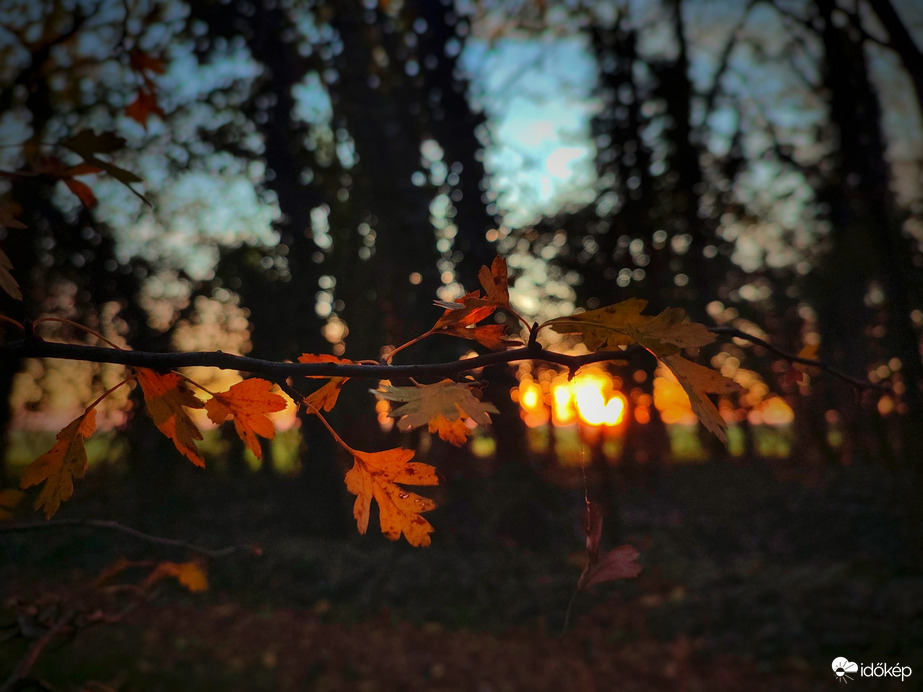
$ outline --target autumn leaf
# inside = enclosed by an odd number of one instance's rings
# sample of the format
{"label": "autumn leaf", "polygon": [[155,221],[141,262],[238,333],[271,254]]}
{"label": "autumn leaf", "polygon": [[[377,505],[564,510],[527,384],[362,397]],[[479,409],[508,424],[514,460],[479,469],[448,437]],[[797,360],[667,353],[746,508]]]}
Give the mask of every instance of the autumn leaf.
{"label": "autumn leaf", "polygon": [[24,229],[28,227],[17,219],[16,219],[13,212],[6,208],[0,206],[0,226],[7,228],[20,229]]}
{"label": "autumn leaf", "polygon": [[[343,385],[348,381],[349,377],[330,377],[329,381],[317,390],[306,397],[305,402],[309,409],[317,411],[331,411],[335,405]],[[358,364],[354,361],[326,354],[317,354],[303,353],[297,360],[303,363],[321,363]],[[314,378],[325,376],[308,376]]]}
{"label": "autumn leaf", "polygon": [[18,283],[12,274],[13,265],[9,258],[1,248],[0,251],[0,288],[9,295],[16,300],[22,300],[22,293]]}
{"label": "autumn leaf", "polygon": [[498,305],[492,304],[480,297],[480,291],[473,291],[451,303],[440,301],[436,304],[446,309],[433,327],[433,331],[446,331],[453,332],[477,323],[494,313]]}
{"label": "autumn leaf", "polygon": [[164,118],[164,112],[158,103],[156,94],[143,86],[138,88],[135,100],[125,108],[125,114],[140,124],[146,129],[149,116],[154,114]]}
{"label": "autumn leaf", "polygon": [[434,529],[420,514],[437,507],[434,501],[403,489],[400,485],[433,486],[439,483],[433,466],[410,461],[414,455],[414,450],[396,448],[379,452],[363,452],[351,450],[355,464],[345,476],[347,491],[356,495],[354,514],[359,532],[365,534],[368,528],[372,498],[378,503],[382,534],[391,540],[398,540],[402,534],[412,546],[428,546],[431,542],[430,535]]}
{"label": "autumn leaf", "polygon": [[677,354],[683,349],[700,347],[711,343],[718,337],[704,325],[690,321],[685,311],[679,308],[668,308],[655,316],[647,318],[636,325],[629,322],[624,328],[624,332],[633,338],[638,343],[659,357]]}
{"label": "autumn leaf", "polygon": [[62,141],[61,145],[69,149],[83,158],[85,162],[104,171],[127,187],[134,194],[147,204],[152,206],[149,200],[132,187],[132,183],[141,182],[141,178],[135,174],[99,158],[98,154],[111,154],[124,148],[126,143],[125,139],[110,132],[98,134],[93,130],[83,129],[73,136]]}
{"label": "autumn leaf", "polygon": [[147,589],[157,582],[166,577],[175,577],[181,585],[191,592],[205,592],[208,588],[208,581],[204,564],[199,562],[193,561],[179,563],[166,561],[158,563],[142,584],[142,588]]}
{"label": "autumn leaf", "polygon": [[462,431],[458,421],[463,425],[468,418],[481,425],[490,425],[489,413],[499,413],[492,404],[480,401],[475,395],[471,385],[446,379],[433,384],[410,386],[381,385],[379,389],[371,391],[380,399],[401,404],[390,411],[389,416],[398,419],[398,428],[405,431],[427,424],[445,440],[459,446],[464,443],[471,430],[465,425],[464,437],[458,438]]}
{"label": "autumn leaf", "polygon": [[603,519],[599,509],[592,502],[587,504],[586,542],[587,563],[578,581],[577,591],[584,591],[597,583],[625,578],[633,578],[638,576],[643,568],[635,562],[639,556],[638,552],[633,546],[626,544],[613,549],[600,558],[600,542],[602,533]]}
{"label": "autumn leaf", "polygon": [[56,442],[51,449],[30,464],[21,477],[20,486],[24,489],[41,483],[45,483],[34,505],[36,509],[43,507],[46,518],[51,518],[59,508],[61,503],[69,499],[74,491],[73,480],[83,478],[87,465],[85,441],[95,432],[96,409],[91,409],[74,420],[58,433]]}
{"label": "autumn leaf", "polygon": [[197,466],[204,468],[205,463],[194,442],[202,439],[201,433],[190,418],[184,408],[201,408],[205,406],[187,387],[183,378],[175,373],[160,374],[145,368],[135,368],[136,375],[143,392],[146,405],[158,429],[171,440],[179,451]]}
{"label": "autumn leaf", "polygon": [[13,512],[18,505],[24,495],[22,491],[14,489],[5,489],[0,491],[0,521],[5,521],[12,518]]}
{"label": "autumn leaf", "polygon": [[727,444],[726,428],[727,424],[712,401],[708,398],[708,394],[727,395],[737,393],[742,389],[737,383],[716,371],[688,360],[678,355],[670,355],[659,359],[674,374],[688,396],[692,410],[705,427],[719,438],[723,443]]}
{"label": "autumn leaf", "polygon": [[256,378],[252,378],[233,385],[228,391],[216,394],[206,402],[205,406],[208,417],[216,424],[221,424],[229,417],[233,417],[235,428],[238,435],[258,459],[262,459],[262,450],[257,436],[273,439],[275,435],[275,427],[272,422],[265,414],[283,410],[287,405],[283,397],[270,391],[273,386],[271,382]]}
{"label": "autumn leaf", "polygon": [[632,298],[616,304],[585,312],[548,321],[544,325],[561,334],[580,334],[583,342],[590,351],[596,351],[602,348],[614,348],[632,343],[634,339],[625,333],[625,328],[631,324],[638,324],[651,317],[640,315],[648,301]]}
{"label": "autumn leaf", "polygon": [[479,272],[479,280],[485,292],[487,300],[500,307],[510,308],[508,285],[508,270],[506,260],[498,255],[493,261],[491,267],[482,266]]}

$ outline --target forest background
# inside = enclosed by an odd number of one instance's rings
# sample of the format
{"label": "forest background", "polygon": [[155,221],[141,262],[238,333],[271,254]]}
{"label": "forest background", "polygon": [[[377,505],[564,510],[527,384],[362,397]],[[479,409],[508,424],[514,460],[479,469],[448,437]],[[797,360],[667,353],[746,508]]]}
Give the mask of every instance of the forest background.
{"label": "forest background", "polygon": [[[381,681],[379,668],[343,673],[335,653],[316,666],[285,668],[272,641],[254,662],[207,642],[218,624],[177,648],[162,638],[180,622],[223,617],[214,608],[302,608],[320,626],[404,627],[409,642],[425,627],[458,638],[458,629],[524,627],[529,647],[548,646],[583,675],[605,675],[573,638],[553,647],[541,636],[559,626],[576,579],[585,483],[607,510],[607,540],[638,544],[646,570],[640,579],[578,600],[577,634],[625,662],[630,680],[708,680],[723,667],[751,680],[766,664],[806,681],[838,655],[919,662],[920,532],[914,493],[923,479],[922,283],[923,15],[912,2],[666,0],[660,3],[372,2],[8,2],[0,12],[2,243],[23,300],[0,295],[0,313],[20,321],[52,316],[91,327],[116,343],[147,351],[218,350],[289,361],[306,352],[375,360],[431,328],[440,307],[478,286],[478,270],[499,254],[509,262],[511,303],[528,319],[540,321],[633,298],[647,299],[652,313],[679,306],[697,322],[744,330],[791,354],[816,359],[873,386],[861,387],[743,340],[722,340],[702,349],[699,358],[744,388],[717,403],[730,428],[727,448],[697,427],[681,389],[652,359],[600,367],[582,397],[562,373],[531,362],[480,374],[499,414],[461,450],[425,433],[401,434],[364,386],[346,386],[329,422],[363,449],[402,440],[444,476],[433,551],[420,554],[356,532],[335,444],[315,417],[281,413],[260,462],[224,427],[210,432],[203,445],[208,470],[204,479],[137,410],[140,397],[123,389],[100,405],[89,474],[60,516],[106,518],[199,544],[260,543],[265,558],[230,556],[211,566],[208,596],[177,596],[165,623],[150,615],[121,625],[150,643],[142,662],[90,663],[82,675],[138,686],[174,656],[202,662],[202,679],[337,680],[348,674]],[[22,471],[89,402],[124,376],[120,366],[6,358],[0,371],[1,488],[14,487]],[[127,552],[136,560],[152,547],[64,532],[47,541],[14,532],[0,535],[12,611],[61,590],[38,572],[93,574]],[[123,173],[90,172],[63,143],[87,128],[126,139],[106,160]],[[436,338],[401,352],[403,362],[439,362],[465,356],[472,346]],[[43,339],[97,343],[72,325],[45,322]],[[192,369],[189,374],[216,391],[236,381],[234,373]],[[45,673],[72,682],[77,674],[66,654]],[[453,662],[427,661],[419,675],[452,675]],[[619,401],[620,414],[607,422],[591,401]],[[874,608],[889,614],[890,635],[871,621]],[[6,344],[23,334],[3,323]],[[718,649],[741,657],[716,664]]]}

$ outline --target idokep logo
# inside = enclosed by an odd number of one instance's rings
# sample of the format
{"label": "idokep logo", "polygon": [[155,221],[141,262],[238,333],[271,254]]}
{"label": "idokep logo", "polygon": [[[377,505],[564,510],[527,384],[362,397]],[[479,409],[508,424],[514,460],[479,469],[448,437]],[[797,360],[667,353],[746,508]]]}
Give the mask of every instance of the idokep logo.
{"label": "idokep logo", "polygon": [[882,662],[869,664],[852,662],[843,657],[838,657],[832,661],[832,668],[839,682],[846,683],[854,679],[850,674],[858,673],[860,677],[877,678],[889,677],[900,678],[902,682],[912,674],[911,666],[892,665]]}
{"label": "idokep logo", "polygon": [[848,675],[848,673],[856,673],[858,670],[858,666],[855,662],[851,662],[843,657],[838,657],[832,661],[832,668],[837,677],[837,681],[840,682],[846,683],[853,678]]}

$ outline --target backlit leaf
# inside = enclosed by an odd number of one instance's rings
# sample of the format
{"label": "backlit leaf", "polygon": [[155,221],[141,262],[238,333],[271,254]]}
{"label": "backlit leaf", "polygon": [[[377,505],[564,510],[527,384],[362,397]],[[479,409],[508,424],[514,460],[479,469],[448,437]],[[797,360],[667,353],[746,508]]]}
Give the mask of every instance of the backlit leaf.
{"label": "backlit leaf", "polygon": [[[335,405],[343,385],[348,381],[349,377],[331,377],[328,382],[305,398],[305,402],[309,409],[320,410],[329,412]],[[303,353],[297,360],[303,363],[321,363],[358,364],[354,361],[327,354],[317,354]],[[312,377],[324,377],[322,376],[308,376]]]}
{"label": "backlit leaf", "polygon": [[587,539],[586,543],[587,563],[579,578],[577,590],[582,592],[595,584],[605,581],[636,577],[643,569],[635,562],[640,555],[635,548],[627,544],[618,547],[607,553],[600,559],[599,553],[603,522],[602,514],[597,506],[588,502],[587,507],[586,527]]}
{"label": "backlit leaf", "polygon": [[73,178],[65,178],[63,181],[70,191],[74,193],[80,200],[83,205],[89,209],[93,208],[98,204],[98,200],[90,187],[84,183]]}
{"label": "backlit leaf", "polygon": [[672,371],[688,396],[692,410],[706,428],[727,444],[726,430],[727,424],[714,404],[707,395],[712,394],[727,395],[737,393],[742,389],[737,383],[716,371],[688,360],[678,355],[670,355],[660,359],[662,363]]}
{"label": "backlit leaf", "polygon": [[481,425],[490,425],[490,413],[498,413],[497,409],[491,404],[480,401],[475,395],[473,387],[467,384],[446,379],[433,384],[410,386],[381,385],[379,389],[372,391],[378,398],[401,404],[390,411],[389,416],[398,419],[398,429],[409,430],[427,424],[445,440],[457,445],[462,445],[471,431],[465,426],[465,436],[458,439],[462,428],[455,424],[458,420],[463,424],[469,418]]}
{"label": "backlit leaf", "polygon": [[590,351],[596,351],[602,348],[612,348],[633,343],[633,338],[626,334],[625,328],[631,325],[637,325],[652,318],[640,315],[647,304],[645,300],[633,298],[616,304],[570,316],[553,319],[545,324],[552,330],[562,334],[580,334],[583,342]]}
{"label": "backlit leaf", "polygon": [[482,266],[479,272],[479,280],[486,294],[486,299],[497,306],[509,308],[508,271],[506,260],[498,255],[493,261],[491,267]]}
{"label": "backlit leaf", "polygon": [[367,531],[370,515],[372,498],[378,503],[381,533],[391,540],[398,540],[402,534],[412,546],[429,546],[433,526],[419,514],[436,508],[436,502],[408,491],[399,485],[431,486],[439,484],[434,467],[426,464],[410,461],[414,455],[414,450],[396,448],[379,452],[363,452],[352,450],[354,465],[346,475],[345,480],[348,491],[356,495],[354,514],[359,532],[363,534]]}
{"label": "backlit leaf", "polygon": [[146,129],[148,118],[152,115],[157,115],[164,118],[164,113],[157,100],[156,94],[149,90],[143,87],[139,87],[137,91],[135,100],[125,108],[125,114],[140,124]]}
{"label": "backlit leaf", "polygon": [[147,204],[151,204],[149,200],[132,187],[132,183],[141,182],[141,178],[134,174],[113,164],[98,158],[97,154],[110,154],[124,148],[126,140],[109,131],[98,135],[94,130],[83,129],[75,135],[62,141],[61,145],[71,150],[83,158],[85,162],[102,170],[126,186],[133,193]]}
{"label": "backlit leaf", "polygon": [[56,442],[50,450],[39,457],[26,469],[21,478],[20,485],[24,489],[41,483],[45,484],[35,502],[35,508],[43,508],[46,518],[51,518],[59,508],[61,503],[69,499],[74,491],[73,480],[82,478],[85,474],[87,465],[85,442],[95,431],[95,409],[91,409],[74,420],[58,433]]}
{"label": "backlit leaf", "polygon": [[207,414],[213,423],[220,424],[229,417],[233,417],[235,428],[238,435],[258,459],[262,459],[262,450],[257,436],[273,439],[275,435],[275,426],[266,414],[283,410],[286,406],[286,400],[281,396],[270,391],[273,386],[271,382],[256,378],[250,378],[234,385],[225,392],[216,394],[206,402],[205,406]]}
{"label": "backlit leaf", "polygon": [[204,468],[205,464],[194,442],[202,439],[201,433],[190,418],[184,408],[203,408],[204,404],[188,389],[183,378],[175,373],[160,374],[145,368],[134,368],[144,395],[145,402],[155,424],[162,433],[172,440],[177,449],[197,466]]}

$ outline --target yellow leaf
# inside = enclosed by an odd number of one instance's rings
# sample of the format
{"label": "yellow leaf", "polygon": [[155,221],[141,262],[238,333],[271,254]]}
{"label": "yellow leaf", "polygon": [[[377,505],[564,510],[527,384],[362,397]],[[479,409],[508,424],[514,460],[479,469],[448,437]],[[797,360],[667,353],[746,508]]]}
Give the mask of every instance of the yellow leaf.
{"label": "yellow leaf", "polygon": [[[403,387],[387,385],[383,385],[373,392],[378,398],[402,404],[390,411],[389,416],[398,419],[398,428],[407,431],[429,423],[431,431],[435,428],[443,439],[457,445],[463,444],[466,437],[459,438],[461,428],[456,425],[446,426],[459,421],[463,422],[469,418],[481,425],[491,424],[489,413],[499,412],[492,404],[483,402],[476,398],[472,387],[468,384],[446,379],[433,384]],[[441,418],[447,423],[431,423]],[[465,436],[471,431],[465,426]]]}
{"label": "yellow leaf", "polygon": [[625,333],[625,328],[633,325],[638,326],[652,317],[640,315],[648,301],[632,298],[616,304],[570,316],[557,318],[544,323],[553,330],[562,334],[580,334],[586,347],[591,351],[597,351],[604,347],[612,348],[633,343],[634,339]]}
{"label": "yellow leaf", "polygon": [[203,564],[195,561],[179,563],[165,561],[158,564],[143,582],[142,587],[146,589],[158,581],[166,577],[175,577],[181,585],[191,592],[202,592],[208,590],[208,582],[206,572]]}
{"label": "yellow leaf", "polygon": [[434,467],[426,464],[409,461],[415,455],[413,450],[396,448],[372,453],[352,450],[354,465],[346,475],[345,480],[348,491],[356,495],[354,514],[359,532],[363,534],[367,531],[370,515],[372,498],[378,503],[382,534],[391,540],[398,540],[402,534],[412,546],[429,546],[433,526],[419,514],[436,508],[436,504],[433,500],[405,490],[397,484],[437,486],[438,482]]}
{"label": "yellow leaf", "polygon": [[74,494],[73,480],[81,478],[85,475],[87,464],[87,457],[84,443],[95,431],[95,409],[91,409],[70,423],[58,433],[56,442],[52,448],[33,462],[22,475],[20,485],[24,489],[43,482],[45,483],[35,503],[35,508],[43,507],[46,518],[51,518],[56,512],[62,502],[67,500]]}
{"label": "yellow leaf", "polygon": [[203,408],[204,404],[189,390],[181,376],[175,373],[160,374],[145,368],[135,368],[137,379],[142,389],[147,407],[157,428],[172,441],[178,450],[197,466],[204,468],[205,464],[194,442],[202,439],[201,433],[183,408]]}
{"label": "yellow leaf", "polygon": [[727,445],[727,424],[707,394],[732,394],[741,391],[740,385],[716,371],[690,361],[678,355],[670,355],[660,359],[674,374],[688,396],[692,410],[706,428]]}
{"label": "yellow leaf", "polygon": [[428,422],[428,428],[429,432],[438,434],[440,438],[457,446],[463,446],[467,440],[467,437],[471,434],[471,430],[465,423],[465,419],[460,418],[452,422],[440,414]]}
{"label": "yellow leaf", "polygon": [[275,435],[275,428],[272,422],[265,414],[283,410],[287,404],[283,397],[270,391],[273,386],[271,382],[257,378],[250,378],[234,385],[226,392],[217,394],[205,403],[206,412],[213,423],[220,424],[229,417],[233,417],[235,428],[238,435],[258,459],[262,459],[262,450],[257,435],[272,440]]}
{"label": "yellow leaf", "polygon": [[309,411],[318,410],[328,411],[332,410],[336,403],[342,387],[349,378],[341,377],[333,377],[328,382],[305,398],[305,402]]}

